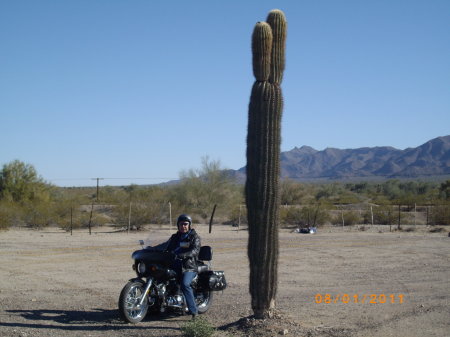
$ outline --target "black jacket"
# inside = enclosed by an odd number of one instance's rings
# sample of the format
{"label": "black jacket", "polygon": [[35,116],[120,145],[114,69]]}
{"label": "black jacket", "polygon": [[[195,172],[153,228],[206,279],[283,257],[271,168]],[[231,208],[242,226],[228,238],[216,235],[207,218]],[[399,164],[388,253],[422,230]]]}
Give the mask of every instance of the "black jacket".
{"label": "black jacket", "polygon": [[[179,232],[172,235],[168,242],[166,250],[172,252],[174,252],[178,247],[182,247],[177,253],[178,257],[182,258],[182,271],[197,271],[197,258],[200,250],[201,244],[201,240],[199,236],[193,228],[188,233],[187,237],[181,241],[183,244],[180,245],[180,239],[183,234]],[[185,245],[186,247],[181,246]]]}

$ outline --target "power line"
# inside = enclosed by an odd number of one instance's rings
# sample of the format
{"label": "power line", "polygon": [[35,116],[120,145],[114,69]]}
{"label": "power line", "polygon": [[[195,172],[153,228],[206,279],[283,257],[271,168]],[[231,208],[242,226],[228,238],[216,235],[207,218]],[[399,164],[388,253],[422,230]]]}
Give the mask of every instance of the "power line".
{"label": "power line", "polygon": [[[86,187],[92,185],[86,181],[94,180],[102,180],[109,181],[111,182],[104,185],[117,185],[117,184],[125,186],[126,185],[139,184],[137,185],[147,184],[152,185],[150,184],[165,183],[179,179],[181,178],[169,177],[113,177],[91,178],[84,178],[81,177],[77,178],[64,178],[44,179],[48,182],[57,185],[78,185]],[[99,182],[97,181],[97,190]],[[116,183],[113,182],[116,181]]]}
{"label": "power line", "polygon": [[178,178],[168,177],[160,177],[144,178],[140,177],[136,178],[132,177],[128,177],[126,178],[105,178],[103,179],[114,180],[152,180],[169,179],[180,179],[177,177]]}
{"label": "power line", "polygon": [[[110,178],[101,178],[104,180],[170,180],[179,179],[179,177],[119,177],[112,177]],[[87,180],[98,179],[96,178],[56,178],[52,179],[48,179],[46,180],[52,181],[71,180]]]}

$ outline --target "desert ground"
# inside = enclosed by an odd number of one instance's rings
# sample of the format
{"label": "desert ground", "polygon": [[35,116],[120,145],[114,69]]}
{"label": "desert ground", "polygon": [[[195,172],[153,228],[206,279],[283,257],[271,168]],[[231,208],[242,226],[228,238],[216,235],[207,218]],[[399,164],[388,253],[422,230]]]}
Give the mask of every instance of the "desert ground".
{"label": "desert ground", "polygon": [[[388,227],[373,227],[361,232],[357,227],[347,228],[331,227],[319,228],[317,234],[297,234],[288,229],[280,229],[279,279],[276,318],[262,322],[252,320],[248,287],[247,230],[216,224],[209,235],[207,225],[196,225],[203,244],[212,246],[214,250],[213,266],[215,270],[225,270],[229,287],[224,291],[215,293],[213,306],[203,317],[218,329],[216,336],[330,336],[399,337],[450,336],[450,240],[448,229],[432,234],[425,225],[410,232],[398,231],[390,232]],[[118,317],[117,302],[120,291],[127,281],[135,275],[132,269],[131,253],[140,247],[137,240],[143,239],[149,244],[156,244],[166,240],[175,229],[148,226],[146,230],[137,232],[118,232],[110,227],[95,228],[90,236],[87,230],[77,230],[72,234],[53,227],[40,230],[14,229],[0,232],[0,336],[17,337],[52,336],[64,337],[75,336],[182,336],[180,326],[189,320],[189,316],[167,316],[148,317],[137,325],[123,323]]]}

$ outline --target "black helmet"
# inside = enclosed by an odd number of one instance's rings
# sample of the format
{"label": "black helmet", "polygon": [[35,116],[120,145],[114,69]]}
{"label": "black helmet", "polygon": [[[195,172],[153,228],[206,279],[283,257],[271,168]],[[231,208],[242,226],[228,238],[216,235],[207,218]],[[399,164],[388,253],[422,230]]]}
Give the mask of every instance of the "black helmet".
{"label": "black helmet", "polygon": [[177,222],[177,228],[180,222],[189,222],[189,228],[191,228],[192,222],[192,220],[190,216],[186,214],[182,214],[178,217]]}

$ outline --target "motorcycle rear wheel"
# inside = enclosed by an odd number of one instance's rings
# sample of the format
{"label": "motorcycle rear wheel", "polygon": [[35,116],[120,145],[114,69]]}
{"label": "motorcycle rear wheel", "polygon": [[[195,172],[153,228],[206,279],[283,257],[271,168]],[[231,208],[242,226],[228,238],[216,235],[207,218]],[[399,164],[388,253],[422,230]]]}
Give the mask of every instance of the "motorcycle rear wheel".
{"label": "motorcycle rear wheel", "polygon": [[148,308],[148,297],[146,296],[142,305],[140,306],[138,305],[142,295],[145,289],[143,282],[135,281],[129,281],[122,290],[120,294],[118,306],[120,315],[123,320],[130,323],[137,323],[143,320],[147,314]]}
{"label": "motorcycle rear wheel", "polygon": [[212,303],[213,297],[213,292],[211,291],[204,291],[196,294],[196,302],[199,315],[200,314],[206,313],[210,307]]}

